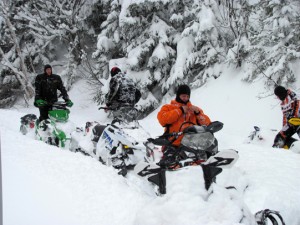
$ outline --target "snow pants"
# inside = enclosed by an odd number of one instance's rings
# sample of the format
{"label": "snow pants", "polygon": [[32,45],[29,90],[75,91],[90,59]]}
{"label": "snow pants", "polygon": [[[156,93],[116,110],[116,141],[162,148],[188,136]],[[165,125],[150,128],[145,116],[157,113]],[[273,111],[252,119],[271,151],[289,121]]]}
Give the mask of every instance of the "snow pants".
{"label": "snow pants", "polygon": [[296,142],[296,139],[292,137],[296,132],[300,138],[300,126],[290,126],[287,130],[283,131],[280,131],[276,136],[274,140],[274,142],[273,147],[284,148],[286,145],[288,149],[295,140]]}

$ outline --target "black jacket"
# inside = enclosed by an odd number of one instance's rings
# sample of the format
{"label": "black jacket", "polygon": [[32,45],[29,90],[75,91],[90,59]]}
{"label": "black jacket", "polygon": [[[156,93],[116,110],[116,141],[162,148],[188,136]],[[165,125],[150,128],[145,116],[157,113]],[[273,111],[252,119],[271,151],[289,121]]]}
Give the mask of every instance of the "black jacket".
{"label": "black jacket", "polygon": [[114,75],[110,81],[109,86],[110,89],[106,96],[106,105],[115,107],[120,106],[118,107],[125,106],[132,106],[132,107],[137,103],[141,96],[141,95],[140,91],[136,88],[136,85],[132,79],[127,76],[123,73],[119,73],[116,75]]}
{"label": "black jacket", "polygon": [[35,100],[40,99],[47,101],[49,103],[53,103],[57,101],[58,100],[57,91],[58,90],[60,91],[64,100],[66,101],[70,98],[69,97],[65,88],[62,81],[60,76],[55,74],[51,74],[50,76],[44,73],[37,75],[37,76],[35,80]]}

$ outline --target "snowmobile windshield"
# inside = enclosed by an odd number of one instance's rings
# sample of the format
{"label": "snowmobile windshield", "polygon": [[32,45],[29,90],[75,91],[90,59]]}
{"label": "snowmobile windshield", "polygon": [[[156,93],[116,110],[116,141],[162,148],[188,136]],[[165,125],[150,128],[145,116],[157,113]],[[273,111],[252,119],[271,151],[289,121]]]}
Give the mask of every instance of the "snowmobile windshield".
{"label": "snowmobile windshield", "polygon": [[69,117],[69,110],[65,109],[67,110],[52,110],[48,112],[49,116],[50,119],[56,122],[67,122]]}
{"label": "snowmobile windshield", "polygon": [[210,146],[214,144],[214,141],[215,139],[212,133],[208,132],[203,132],[201,133],[190,133],[184,134],[184,136],[181,142],[182,145],[198,150],[205,150],[209,148]]}

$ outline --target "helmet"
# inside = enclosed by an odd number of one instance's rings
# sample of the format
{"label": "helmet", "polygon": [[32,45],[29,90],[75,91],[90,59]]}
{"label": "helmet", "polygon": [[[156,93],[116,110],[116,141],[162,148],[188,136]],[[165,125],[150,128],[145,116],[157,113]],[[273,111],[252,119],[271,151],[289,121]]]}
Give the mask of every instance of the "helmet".
{"label": "helmet", "polygon": [[111,71],[111,75],[112,77],[121,72],[121,70],[117,67],[112,67]]}
{"label": "helmet", "polygon": [[287,89],[282,86],[276,86],[274,90],[274,94],[282,101],[287,97]]}

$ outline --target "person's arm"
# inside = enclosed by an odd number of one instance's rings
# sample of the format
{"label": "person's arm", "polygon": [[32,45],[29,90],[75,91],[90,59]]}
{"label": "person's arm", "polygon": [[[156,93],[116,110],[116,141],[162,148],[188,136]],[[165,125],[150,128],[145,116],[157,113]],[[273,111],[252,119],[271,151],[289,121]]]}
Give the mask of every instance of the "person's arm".
{"label": "person's arm", "polygon": [[282,130],[291,125],[288,122],[288,120],[294,117],[299,118],[300,115],[299,114],[300,101],[296,93],[290,90],[288,90],[288,99],[290,98],[291,103],[288,104],[289,108],[286,113],[283,113],[283,126]]}
{"label": "person's arm", "polygon": [[211,122],[210,118],[205,114],[204,113],[202,109],[198,107],[194,106],[192,106],[192,110],[193,110],[197,120],[197,123],[200,125],[204,125],[208,126]]}
{"label": "person's arm", "polygon": [[299,114],[300,100],[297,99],[295,102],[294,109],[294,117],[300,118],[299,117],[300,115]]}
{"label": "person's arm", "polygon": [[41,99],[41,77],[38,75],[37,74],[35,81],[35,100]]}
{"label": "person's arm", "polygon": [[292,91],[290,91],[290,95],[292,100],[291,108],[292,106],[292,112],[291,117],[297,117],[297,118],[299,117],[299,113],[300,101],[296,93]]}
{"label": "person's arm", "polygon": [[179,107],[174,107],[176,108],[169,106],[171,105],[164,105],[158,113],[157,118],[159,122],[162,126],[166,126],[168,124],[172,124],[178,120],[183,113],[182,109]]}
{"label": "person's arm", "polygon": [[119,81],[118,83],[117,79],[113,79],[113,77],[110,81],[109,87],[109,91],[107,95],[106,96],[106,105],[108,105],[109,106],[114,98],[118,90],[119,86]]}
{"label": "person's arm", "polygon": [[65,101],[69,100],[69,97],[65,87],[64,86],[62,80],[60,76],[58,76],[58,80],[59,84],[58,87],[58,91],[59,89],[61,93],[63,97],[63,98]]}
{"label": "person's arm", "polygon": [[286,127],[288,123],[288,120],[285,114],[283,114],[282,126],[284,130],[284,127]]}
{"label": "person's arm", "polygon": [[139,101],[142,95],[140,91],[137,89],[136,88],[135,95],[135,104]]}

